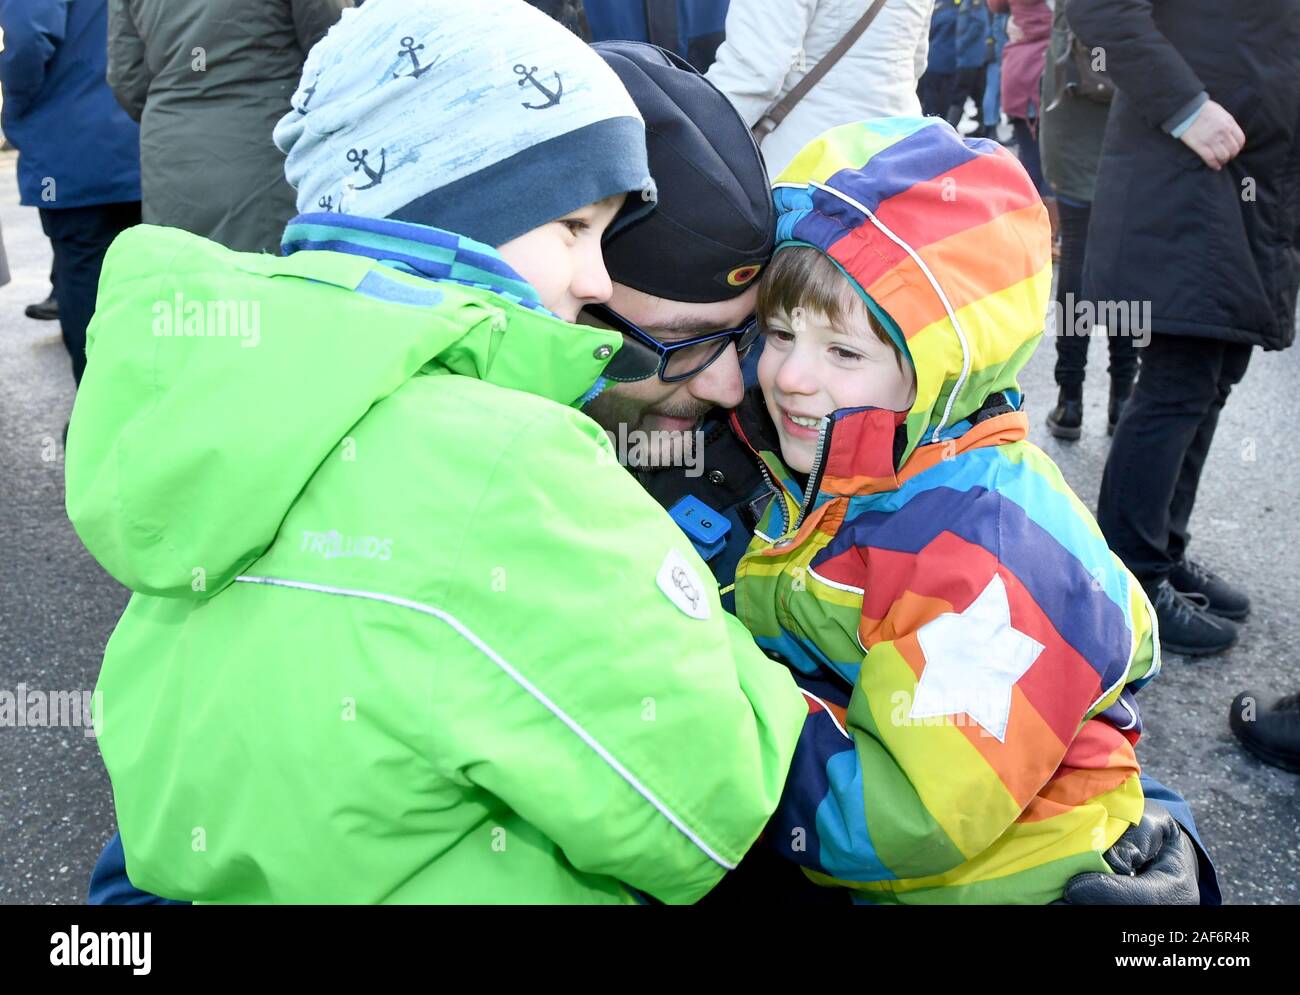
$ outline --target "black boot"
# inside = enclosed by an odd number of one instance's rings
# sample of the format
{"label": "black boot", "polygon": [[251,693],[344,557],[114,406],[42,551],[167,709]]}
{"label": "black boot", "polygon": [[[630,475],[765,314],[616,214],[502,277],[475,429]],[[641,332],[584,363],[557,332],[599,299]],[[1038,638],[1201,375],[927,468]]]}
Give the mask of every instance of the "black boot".
{"label": "black boot", "polygon": [[43,301],[26,306],[24,313],[29,318],[37,320],[56,320],[59,316],[58,303],[52,291],[49,296]]}
{"label": "black boot", "polygon": [[1207,598],[1199,593],[1181,594],[1166,580],[1162,580],[1157,587],[1146,589],[1157,615],[1161,647],[1164,652],[1192,656],[1204,656],[1216,654],[1229,648],[1236,643],[1238,634],[1235,625],[1229,621],[1211,614],[1206,610]]}
{"label": "black boot", "polygon": [[1197,593],[1205,596],[1207,601],[1206,610],[1213,614],[1227,619],[1238,620],[1246,618],[1250,610],[1250,600],[1246,593],[1232,586],[1212,572],[1194,561],[1184,558],[1170,573],[1169,582],[1179,592],[1185,594]]}
{"label": "black boot", "polygon": [[1133,380],[1119,380],[1112,378],[1111,383],[1108,407],[1108,435],[1113,435],[1115,431],[1123,410],[1132,394],[1133,386]]}
{"label": "black boot", "polygon": [[1281,698],[1266,709],[1259,704],[1263,697],[1248,690],[1234,698],[1230,711],[1230,727],[1241,743],[1247,750],[1265,762],[1300,774],[1300,693]]}
{"label": "black boot", "polygon": [[1082,413],[1082,385],[1064,385],[1060,387],[1057,406],[1047,415],[1046,421],[1050,433],[1057,438],[1067,440],[1076,440],[1081,437]]}

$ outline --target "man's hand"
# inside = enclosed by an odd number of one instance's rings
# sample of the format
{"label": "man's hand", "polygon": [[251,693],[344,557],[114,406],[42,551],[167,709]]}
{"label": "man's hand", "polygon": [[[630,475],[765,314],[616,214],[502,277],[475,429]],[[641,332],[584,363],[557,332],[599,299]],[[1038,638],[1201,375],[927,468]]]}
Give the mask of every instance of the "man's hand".
{"label": "man's hand", "polygon": [[1224,107],[1211,99],[1202,106],[1194,121],[1179,139],[1197,153],[1209,168],[1218,171],[1240,153],[1245,143],[1245,136],[1235,119]]}
{"label": "man's hand", "polygon": [[1114,873],[1088,873],[1075,876],[1067,885],[1064,896],[1067,904],[1140,905],[1170,905],[1199,904],[1198,860],[1194,845],[1168,811],[1157,802],[1146,800],[1140,824],[1130,827],[1104,856]]}

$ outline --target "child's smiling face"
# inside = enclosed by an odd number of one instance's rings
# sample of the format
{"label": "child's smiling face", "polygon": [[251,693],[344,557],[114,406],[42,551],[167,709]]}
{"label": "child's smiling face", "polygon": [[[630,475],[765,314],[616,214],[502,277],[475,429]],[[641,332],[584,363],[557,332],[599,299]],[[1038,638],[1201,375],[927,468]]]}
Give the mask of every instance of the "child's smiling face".
{"label": "child's smiling face", "polygon": [[756,370],[767,408],[778,432],[783,460],[790,469],[800,473],[810,473],[819,440],[821,418],[838,409],[868,406],[906,412],[915,400],[916,385],[912,365],[873,331],[864,303],[855,299],[836,324],[821,312],[798,307],[770,315],[765,322],[765,344]]}

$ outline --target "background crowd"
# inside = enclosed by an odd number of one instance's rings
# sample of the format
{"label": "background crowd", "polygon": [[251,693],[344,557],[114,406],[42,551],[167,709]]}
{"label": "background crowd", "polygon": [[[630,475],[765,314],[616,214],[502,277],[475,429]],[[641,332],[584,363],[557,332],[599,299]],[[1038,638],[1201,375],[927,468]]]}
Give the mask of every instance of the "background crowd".
{"label": "background crowd", "polygon": [[[1081,439],[1089,346],[1102,337],[1107,361],[1107,432],[1112,436],[1096,510],[1105,539],[1148,592],[1166,653],[1209,657],[1233,647],[1252,606],[1245,586],[1191,556],[1189,524],[1218,419],[1256,350],[1287,349],[1295,337],[1300,235],[1300,24],[1294,0],[1226,4],[1217,0],[946,0],[535,0],[535,5],[587,41],[648,40],[702,71],[755,131],[770,179],[776,180],[807,141],[835,125],[877,117],[939,116],[967,135],[1012,148],[1036,187],[1052,220],[1056,307],[1050,316],[1058,397],[1044,415],[1051,434],[1065,443]],[[0,0],[2,121],[5,139],[17,149],[21,203],[36,207],[53,250],[50,297],[27,307],[30,318],[59,321],[74,381],[80,383],[103,257],[116,236],[139,222],[185,229],[237,250],[278,252],[285,226],[297,211],[281,153],[268,137],[290,105],[308,53],[353,2],[336,0]],[[1300,772],[1300,695],[1300,681],[1277,697],[1245,690],[1229,708],[1229,723],[1243,745],[1267,763]],[[410,48],[414,71],[436,56]],[[9,279],[0,242],[0,285]],[[356,168],[372,171],[363,151]]]}

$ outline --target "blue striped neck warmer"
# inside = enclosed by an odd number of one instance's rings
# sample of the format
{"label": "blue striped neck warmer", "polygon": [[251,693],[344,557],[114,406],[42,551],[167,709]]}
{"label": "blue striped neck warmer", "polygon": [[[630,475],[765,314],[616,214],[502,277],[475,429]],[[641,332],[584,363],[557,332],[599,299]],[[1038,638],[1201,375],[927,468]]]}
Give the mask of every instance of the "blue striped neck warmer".
{"label": "blue striped neck warmer", "polygon": [[282,255],[304,250],[329,250],[367,257],[398,270],[436,280],[445,280],[495,293],[512,302],[551,314],[543,305],[534,287],[510,267],[493,247],[455,233],[415,223],[331,213],[301,214],[290,221],[282,238]]}
{"label": "blue striped neck warmer", "polygon": [[[414,223],[330,213],[301,214],[289,222],[282,238],[281,249],[283,256],[306,250],[327,250],[367,257],[400,271],[436,281],[448,281],[494,293],[513,303],[550,315],[533,286],[521,277],[493,247],[455,233]],[[600,394],[610,383],[601,376],[587,393],[573,405],[580,408]]]}

